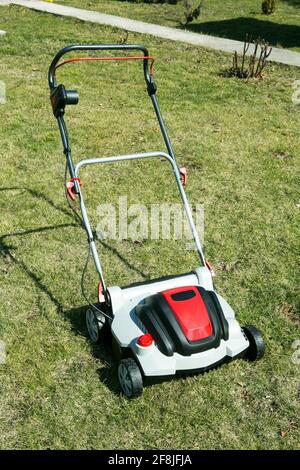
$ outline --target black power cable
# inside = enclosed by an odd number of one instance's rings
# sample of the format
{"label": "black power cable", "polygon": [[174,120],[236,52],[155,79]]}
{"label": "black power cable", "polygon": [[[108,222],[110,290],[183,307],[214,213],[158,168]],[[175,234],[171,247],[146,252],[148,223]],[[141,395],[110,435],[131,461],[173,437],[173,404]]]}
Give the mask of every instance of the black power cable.
{"label": "black power cable", "polygon": [[94,304],[90,301],[85,291],[84,284],[85,275],[86,273],[91,254],[91,249],[89,245],[88,254],[86,260],[85,265],[82,272],[81,281],[81,288],[82,294],[87,303],[89,304],[91,308],[95,310],[99,313],[103,315],[107,318],[111,320],[113,318],[106,313],[101,310]]}
{"label": "black power cable", "polygon": [[[90,244],[88,248],[88,253],[81,277],[81,291],[84,298],[88,304],[91,308],[104,316],[112,321],[112,317],[107,314],[101,310],[94,304],[89,300],[84,287],[84,280],[91,254],[91,249]],[[81,226],[83,226],[83,220],[77,212],[74,207],[69,200],[67,189],[68,166],[66,162],[65,173],[64,181],[65,189],[65,194],[67,201],[68,204],[70,208],[73,212],[79,222],[80,222]]]}

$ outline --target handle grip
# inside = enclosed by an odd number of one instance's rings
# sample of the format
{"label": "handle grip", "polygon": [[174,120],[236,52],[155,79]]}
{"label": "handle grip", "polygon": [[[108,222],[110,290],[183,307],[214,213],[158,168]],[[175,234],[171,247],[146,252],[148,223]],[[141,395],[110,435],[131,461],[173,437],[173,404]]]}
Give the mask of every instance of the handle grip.
{"label": "handle grip", "polygon": [[51,94],[50,98],[53,111],[56,118],[63,115],[66,105],[76,105],[79,100],[79,96],[77,90],[66,90],[64,85],[60,84],[60,85],[54,88]]}
{"label": "handle grip", "polygon": [[[66,54],[73,51],[112,51],[119,50],[126,51],[131,50],[141,51],[146,58],[148,56],[148,51],[145,46],[141,45],[131,44],[99,44],[85,45],[71,45],[64,48],[59,51],[54,58],[50,66],[48,73],[48,80],[49,86],[51,91],[53,91],[57,85],[55,75],[55,70],[58,63],[61,58]],[[149,91],[153,85],[149,71],[148,60],[146,59],[143,62],[144,76]]]}

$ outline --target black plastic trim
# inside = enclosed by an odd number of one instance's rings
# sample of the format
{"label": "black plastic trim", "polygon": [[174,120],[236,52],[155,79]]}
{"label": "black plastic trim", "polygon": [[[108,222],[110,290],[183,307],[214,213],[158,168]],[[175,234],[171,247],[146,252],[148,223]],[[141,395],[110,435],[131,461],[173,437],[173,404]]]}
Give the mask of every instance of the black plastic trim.
{"label": "black plastic trim", "polygon": [[162,322],[159,315],[155,309],[151,308],[151,306],[146,304],[136,306],[136,311],[137,315],[140,319],[149,332],[150,332],[160,351],[167,356],[173,356],[175,350],[175,346],[165,326]]}
{"label": "black plastic trim", "polygon": [[155,295],[150,301],[152,304],[152,309],[158,308],[161,318],[174,344],[177,352],[182,355],[187,356],[195,353],[202,352],[209,349],[218,347],[221,339],[221,333],[219,323],[217,317],[209,312],[209,314],[212,326],[213,332],[211,336],[197,341],[189,342],[186,337],[166,299],[160,294]]}
{"label": "black plastic trim", "polygon": [[227,321],[225,317],[221,306],[217,296],[215,292],[213,291],[206,291],[213,301],[214,305],[215,305],[217,314],[219,318],[222,330],[223,335],[223,339],[227,341],[229,337],[229,326]]}
{"label": "black plastic trim", "polygon": [[56,86],[51,93],[50,98],[54,116],[57,118],[64,115],[65,108],[66,105],[73,105],[77,104],[79,100],[79,96],[77,90],[66,90],[63,84]]}
{"label": "black plastic trim", "polygon": [[219,367],[223,364],[232,362],[233,360],[240,359],[244,358],[245,352],[246,354],[247,349],[237,355],[233,357],[226,356],[220,360],[210,365],[201,368],[193,369],[189,369],[177,371],[173,375],[155,376],[147,376],[143,373],[144,379],[144,385],[149,386],[147,385],[152,385],[161,383],[188,376],[191,376],[203,374]]}
{"label": "black plastic trim", "polygon": [[139,305],[136,311],[138,316],[147,329],[152,335],[158,347],[162,353],[168,356],[172,356],[176,352],[184,356],[187,356],[214,348],[217,348],[220,344],[221,339],[228,340],[228,325],[215,293],[211,291],[206,291],[203,287],[197,287],[204,302],[209,315],[213,331],[212,335],[197,341],[190,342],[186,337],[171,308],[166,300],[161,293],[150,296],[146,298],[144,304]]}
{"label": "black plastic trim", "polygon": [[178,292],[176,293],[171,295],[172,299],[177,302],[188,300],[196,296],[195,292],[192,290],[187,290],[182,292]]}

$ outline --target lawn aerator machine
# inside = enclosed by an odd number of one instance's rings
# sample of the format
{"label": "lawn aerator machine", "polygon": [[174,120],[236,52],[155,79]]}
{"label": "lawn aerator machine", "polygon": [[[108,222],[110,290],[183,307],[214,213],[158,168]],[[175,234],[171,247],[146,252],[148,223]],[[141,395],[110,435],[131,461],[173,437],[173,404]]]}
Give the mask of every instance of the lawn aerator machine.
{"label": "lawn aerator machine", "polygon": [[[60,50],[51,63],[48,76],[53,113],[57,120],[66,159],[66,176],[65,181],[67,197],[72,201],[78,198],[82,216],[82,223],[87,233],[89,249],[99,276],[98,301],[95,305],[85,297],[89,305],[86,311],[86,325],[91,341],[98,342],[103,331],[111,333],[114,351],[119,355],[118,377],[122,390],[127,397],[132,398],[142,394],[144,383],[169,378],[179,374],[202,372],[214,367],[224,361],[239,357],[255,360],[260,359],[264,353],[264,344],[261,334],[254,326],[240,326],[231,307],[215,290],[210,265],[205,259],[204,255],[184,189],[186,172],[178,167],[167,131],[158,104],[153,73],[153,57],[149,56],[147,49],[141,45],[117,44],[95,44],[93,45],[72,45]],[[108,164],[118,162],[126,162],[140,159],[167,160],[173,172],[200,260],[201,266],[187,273],[159,278],[125,287],[107,287],[105,281],[92,230],[85,205],[79,175],[81,168],[88,165]],[[152,102],[167,151],[161,151],[85,159],[74,165],[64,116],[66,105],[76,105],[80,99],[77,91],[66,89],[64,85],[57,83],[56,70],[67,63],[86,60],[141,60],[147,91]],[[94,51],[93,57],[73,57],[62,62],[62,56],[75,51]],[[120,57],[97,56],[98,51],[121,51],[126,53]],[[127,51],[135,51],[139,55],[127,56]],[[67,182],[68,171],[71,178]]]}

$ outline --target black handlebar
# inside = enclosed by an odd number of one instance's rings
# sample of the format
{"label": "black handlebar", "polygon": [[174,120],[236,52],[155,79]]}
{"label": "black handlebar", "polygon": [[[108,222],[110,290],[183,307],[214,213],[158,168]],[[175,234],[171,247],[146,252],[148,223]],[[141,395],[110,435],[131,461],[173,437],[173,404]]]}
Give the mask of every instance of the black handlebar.
{"label": "black handlebar", "polygon": [[[73,51],[94,51],[121,50],[125,51],[132,50],[137,50],[143,52],[145,58],[148,56],[148,50],[143,45],[119,44],[94,44],[92,45],[71,45],[66,47],[62,49],[57,53],[50,66],[48,74],[48,80],[49,86],[51,91],[53,91],[57,85],[55,75],[55,70],[58,63],[61,58],[66,54]],[[149,91],[152,89],[153,83],[149,72],[148,61],[146,58],[143,62],[144,75],[148,90]]]}
{"label": "black handlebar", "polygon": [[[64,119],[64,114],[65,106],[69,104],[77,104],[79,96],[76,90],[66,90],[63,84],[58,85],[56,81],[55,72],[60,60],[64,55],[74,51],[138,51],[142,52],[144,57],[143,64],[144,77],[149,95],[152,101],[159,124],[169,155],[176,161],[176,160],[168,134],[159,107],[156,96],[156,86],[153,77],[150,73],[149,68],[149,55],[146,47],[138,44],[100,44],[82,45],[70,45],[60,50],[53,59],[48,72],[48,81],[50,89],[50,97],[54,115],[57,119],[65,154],[67,159],[68,166],[71,177],[75,178],[75,171],[71,153],[66,125]],[[76,183],[75,185],[75,192],[79,192]]]}

